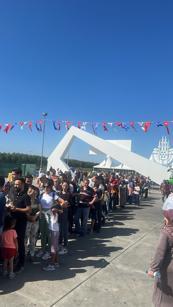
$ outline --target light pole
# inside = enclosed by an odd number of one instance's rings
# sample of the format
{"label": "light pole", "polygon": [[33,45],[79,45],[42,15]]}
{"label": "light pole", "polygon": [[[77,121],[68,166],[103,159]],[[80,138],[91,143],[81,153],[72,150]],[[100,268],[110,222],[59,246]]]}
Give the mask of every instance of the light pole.
{"label": "light pole", "polygon": [[42,113],[43,119],[43,124],[42,139],[42,148],[41,153],[40,168],[40,172],[42,172],[43,164],[43,160],[44,146],[45,132],[46,122],[46,118],[48,114],[49,113],[44,112],[46,113]]}

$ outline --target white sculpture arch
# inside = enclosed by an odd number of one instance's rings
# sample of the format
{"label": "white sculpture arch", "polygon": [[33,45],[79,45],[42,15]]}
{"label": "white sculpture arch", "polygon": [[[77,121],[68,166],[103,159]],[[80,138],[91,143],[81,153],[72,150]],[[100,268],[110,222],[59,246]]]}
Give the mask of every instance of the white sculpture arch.
{"label": "white sculpture arch", "polygon": [[98,137],[78,128],[72,126],[48,158],[48,164],[47,168],[53,167],[55,169],[60,169],[63,171],[68,171],[69,167],[63,160],[68,150],[75,138],[77,138],[83,141],[91,146],[101,153],[108,155],[112,158],[128,166],[135,171],[147,177],[150,176],[151,180],[159,184],[165,179],[169,179],[169,174],[166,167],[158,164],[143,157],[135,153],[128,151],[117,145],[111,143]]}

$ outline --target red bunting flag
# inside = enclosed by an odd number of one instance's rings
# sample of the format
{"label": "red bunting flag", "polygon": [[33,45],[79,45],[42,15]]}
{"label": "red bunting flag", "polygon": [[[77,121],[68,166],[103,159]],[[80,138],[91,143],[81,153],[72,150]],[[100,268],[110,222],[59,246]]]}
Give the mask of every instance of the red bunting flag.
{"label": "red bunting flag", "polygon": [[19,124],[20,128],[23,129],[25,123],[22,121],[20,121]]}
{"label": "red bunting flag", "polygon": [[151,122],[138,122],[139,125],[144,132],[147,132],[149,129],[151,125]]}
{"label": "red bunting flag", "polygon": [[102,122],[102,126],[104,131],[108,132],[107,123],[106,122]]}
{"label": "red bunting flag", "polygon": [[166,129],[168,134],[170,134],[169,126],[169,122],[168,121],[164,121],[163,124]]}
{"label": "red bunting flag", "polygon": [[79,129],[81,129],[82,123],[79,121],[77,125]]}
{"label": "red bunting flag", "polygon": [[14,126],[13,125],[9,123],[10,124],[5,124],[6,128],[5,126],[4,131],[6,133],[10,132],[10,129],[11,131]]}
{"label": "red bunting flag", "polygon": [[128,124],[130,124],[130,127],[136,131],[135,124],[135,123],[136,122],[132,121]]}
{"label": "red bunting flag", "polygon": [[149,129],[151,125],[151,122],[145,122],[144,125],[144,132],[147,132]]}
{"label": "red bunting flag", "polygon": [[66,120],[65,125],[66,130],[69,130],[70,127],[72,123],[73,122],[67,121]]}
{"label": "red bunting flag", "polygon": [[31,131],[32,131],[32,127],[33,125],[32,121],[29,121],[28,123],[28,127],[30,130]]}
{"label": "red bunting flag", "polygon": [[123,127],[122,122],[116,122],[115,125],[122,128]]}

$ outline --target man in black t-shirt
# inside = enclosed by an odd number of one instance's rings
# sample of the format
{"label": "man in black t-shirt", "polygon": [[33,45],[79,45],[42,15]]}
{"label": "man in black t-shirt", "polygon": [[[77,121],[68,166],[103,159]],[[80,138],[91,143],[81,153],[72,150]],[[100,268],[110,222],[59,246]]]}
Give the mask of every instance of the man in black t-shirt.
{"label": "man in black t-shirt", "polygon": [[17,233],[18,239],[18,253],[19,253],[18,257],[18,261],[16,269],[16,271],[20,271],[23,269],[25,260],[25,243],[24,245],[26,226],[27,222],[27,218],[26,214],[30,212],[31,208],[31,200],[28,194],[26,193],[25,188],[25,180],[22,178],[18,178],[14,183],[14,190],[12,194],[11,192],[10,198],[11,204],[10,202],[9,208],[11,212],[11,214],[16,220],[16,224],[15,228]]}

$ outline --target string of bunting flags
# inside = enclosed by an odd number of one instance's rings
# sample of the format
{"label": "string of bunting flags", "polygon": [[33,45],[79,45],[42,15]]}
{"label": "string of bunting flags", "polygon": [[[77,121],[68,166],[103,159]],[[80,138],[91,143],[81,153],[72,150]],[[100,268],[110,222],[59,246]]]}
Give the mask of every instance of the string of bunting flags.
{"label": "string of bunting flags", "polygon": [[13,129],[17,127],[21,129],[22,131],[25,127],[25,129],[29,129],[32,133],[33,129],[35,129],[39,132],[43,132],[43,127],[46,121],[47,122],[52,123],[53,128],[57,131],[61,131],[64,127],[67,131],[73,125],[79,128],[79,129],[86,130],[90,127],[95,135],[97,132],[98,127],[101,127],[103,131],[107,132],[111,129],[117,127],[121,129],[123,129],[127,131],[130,129],[137,131],[137,127],[138,127],[144,131],[145,133],[149,130],[151,126],[160,127],[164,127],[166,130],[167,134],[170,134],[170,126],[173,121],[164,121],[154,122],[150,121],[134,122],[135,121],[123,122],[119,121],[111,122],[104,121],[100,122],[93,122],[81,121],[75,122],[67,120],[59,120],[39,119],[41,120],[31,121],[21,121],[13,123],[0,124],[0,131],[2,131],[6,133],[6,134],[10,133]]}

